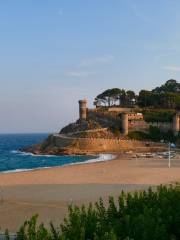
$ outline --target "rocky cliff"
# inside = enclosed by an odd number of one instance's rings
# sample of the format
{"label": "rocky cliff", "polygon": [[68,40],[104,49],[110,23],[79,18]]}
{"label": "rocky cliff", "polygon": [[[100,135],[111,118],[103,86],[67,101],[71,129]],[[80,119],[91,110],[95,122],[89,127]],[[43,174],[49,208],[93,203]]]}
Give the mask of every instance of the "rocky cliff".
{"label": "rocky cliff", "polygon": [[152,143],[148,145],[144,142],[136,141],[132,141],[128,140],[126,136],[118,136],[118,139],[109,129],[110,126],[115,123],[118,124],[119,118],[115,116],[111,116],[107,117],[102,113],[95,113],[91,112],[93,113],[89,113],[89,117],[87,121],[83,120],[79,121],[79,120],[64,127],[58,134],[50,135],[45,141],[40,144],[34,145],[21,150],[28,152],[36,154],[50,154],[55,155],[92,154],[103,152],[117,152],[130,150],[134,150],[140,149],[140,151],[150,151],[156,148],[157,150],[164,146],[158,144]]}

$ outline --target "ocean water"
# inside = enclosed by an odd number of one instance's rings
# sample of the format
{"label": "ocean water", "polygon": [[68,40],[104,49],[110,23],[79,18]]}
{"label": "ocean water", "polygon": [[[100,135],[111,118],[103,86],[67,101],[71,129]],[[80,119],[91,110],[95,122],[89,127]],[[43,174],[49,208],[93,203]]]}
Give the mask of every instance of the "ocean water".
{"label": "ocean water", "polygon": [[101,154],[98,156],[63,156],[37,155],[21,152],[18,150],[24,147],[34,144],[42,142],[49,134],[0,134],[0,172],[11,172],[26,171],[34,169],[42,168],[46,168],[65,165],[69,164],[88,163],[99,161],[103,161],[108,160],[113,158],[113,156],[109,154]]}

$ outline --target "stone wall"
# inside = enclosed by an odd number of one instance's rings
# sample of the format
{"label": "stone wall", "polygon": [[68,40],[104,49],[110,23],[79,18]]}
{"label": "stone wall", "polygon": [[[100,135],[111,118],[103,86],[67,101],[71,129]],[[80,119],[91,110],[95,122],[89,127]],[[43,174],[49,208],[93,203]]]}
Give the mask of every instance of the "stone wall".
{"label": "stone wall", "polygon": [[135,109],[134,108],[130,108],[116,107],[97,107],[99,108],[88,109],[88,111],[95,112],[114,112],[114,113],[116,112],[117,114],[125,112],[131,112]]}
{"label": "stone wall", "polygon": [[[88,113],[89,120],[90,119],[97,121],[102,127],[106,127],[110,126],[114,124],[119,125],[117,124],[121,125],[121,119],[120,121],[119,113],[111,112],[91,111],[91,109]],[[131,120],[131,118],[128,122],[128,131],[146,131],[148,130],[150,125],[153,126],[160,128],[163,131],[173,130],[173,122],[150,122],[148,123],[141,119],[137,120]]]}
{"label": "stone wall", "polygon": [[110,112],[104,111],[106,112],[101,111],[97,111],[96,113],[96,111],[88,110],[88,119],[92,120],[99,123],[101,126],[102,127],[106,127],[104,128],[111,126],[115,124],[120,124],[120,119],[118,115],[120,114],[118,113]]}
{"label": "stone wall", "polygon": [[144,121],[135,121],[131,120],[130,122],[129,120],[129,131],[147,131],[150,125],[156,127],[160,128],[163,131],[173,130],[173,123],[171,122],[150,122],[148,123]]}
{"label": "stone wall", "polygon": [[66,148],[67,147],[71,149],[71,152],[77,153],[77,152],[81,153],[88,152],[119,152],[125,150],[132,150],[139,149],[140,151],[155,150],[155,148],[160,149],[164,148],[164,145],[155,143],[148,143],[150,144],[149,148],[145,142],[129,140],[115,139],[95,138],[72,138],[59,135],[55,135],[54,138],[55,138],[54,142],[55,142],[56,147],[62,148]]}

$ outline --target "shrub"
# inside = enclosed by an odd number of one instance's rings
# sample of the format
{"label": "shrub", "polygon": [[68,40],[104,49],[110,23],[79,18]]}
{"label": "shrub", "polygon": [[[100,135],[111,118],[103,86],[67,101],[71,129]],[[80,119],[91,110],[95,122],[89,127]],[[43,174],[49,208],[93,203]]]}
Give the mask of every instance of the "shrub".
{"label": "shrub", "polygon": [[175,111],[174,110],[170,110],[164,109],[166,110],[160,110],[160,109],[157,111],[147,111],[147,110],[143,112],[144,120],[147,122],[172,122],[174,114],[175,114]]}
{"label": "shrub", "polygon": [[147,133],[139,131],[132,131],[134,132],[129,132],[128,135],[129,138],[139,140],[144,140],[149,139],[149,135]]}
{"label": "shrub", "polygon": [[108,130],[114,134],[114,136],[118,137],[121,133],[120,130],[119,126],[117,125],[113,125],[109,127]]}
{"label": "shrub", "polygon": [[176,136],[174,134],[172,130],[168,130],[167,132],[161,131],[160,128],[150,125],[148,131],[148,132],[134,131],[129,133],[128,136],[129,138],[139,140],[149,140],[157,142],[155,141],[165,140],[165,141],[174,143],[175,142],[180,139],[180,135]]}
{"label": "shrub", "polygon": [[[32,217],[30,221],[25,222],[18,232],[17,240],[95,240],[176,240],[180,239],[180,185],[170,186],[159,186],[154,192],[150,187],[148,191],[142,191],[131,193],[121,193],[116,204],[113,197],[110,197],[108,206],[106,208],[101,198],[95,205],[90,204],[87,208],[83,206],[82,207],[72,206],[69,207],[69,214],[68,216],[61,225],[60,229],[57,229],[51,224],[49,229],[46,229],[43,224],[37,225],[37,216]],[[8,238],[8,231],[7,233],[7,240]]]}

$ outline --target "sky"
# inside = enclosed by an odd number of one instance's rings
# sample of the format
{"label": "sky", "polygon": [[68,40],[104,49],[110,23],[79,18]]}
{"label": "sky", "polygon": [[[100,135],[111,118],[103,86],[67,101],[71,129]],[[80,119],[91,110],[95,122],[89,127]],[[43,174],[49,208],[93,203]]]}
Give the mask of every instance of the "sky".
{"label": "sky", "polygon": [[0,133],[58,132],[65,124],[76,121],[78,117],[78,99],[87,98],[91,108],[95,96],[108,88],[116,87],[134,90],[138,93],[139,89],[151,89],[162,84],[170,78],[180,80],[180,0],[174,0],[82,0],[0,0]]}

